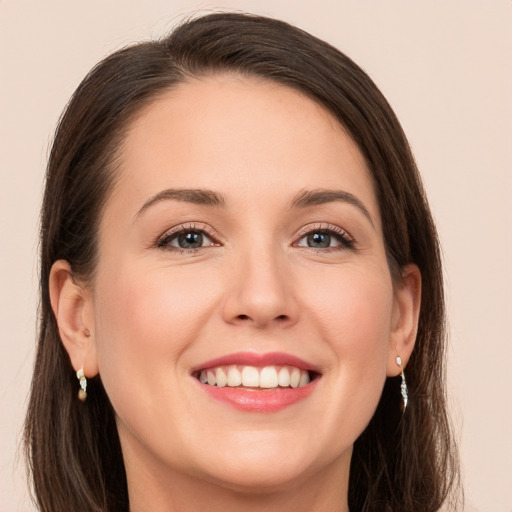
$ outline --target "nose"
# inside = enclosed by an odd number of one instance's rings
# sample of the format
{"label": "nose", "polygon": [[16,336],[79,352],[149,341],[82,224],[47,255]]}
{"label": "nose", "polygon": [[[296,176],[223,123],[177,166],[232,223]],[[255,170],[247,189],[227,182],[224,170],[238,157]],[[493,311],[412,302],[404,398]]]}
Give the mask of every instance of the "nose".
{"label": "nose", "polygon": [[258,251],[238,256],[238,261],[230,268],[228,278],[230,282],[223,308],[223,315],[226,322],[233,324],[250,326],[260,329],[276,326],[287,327],[296,323],[298,316],[298,306],[294,292],[292,273],[289,265],[285,260],[286,256],[264,251]]}

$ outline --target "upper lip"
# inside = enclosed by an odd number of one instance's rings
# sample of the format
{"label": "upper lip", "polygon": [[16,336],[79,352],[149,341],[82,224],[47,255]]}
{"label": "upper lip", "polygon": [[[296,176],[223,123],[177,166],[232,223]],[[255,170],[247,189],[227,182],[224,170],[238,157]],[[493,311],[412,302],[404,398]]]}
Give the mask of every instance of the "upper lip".
{"label": "upper lip", "polygon": [[270,352],[261,354],[252,352],[238,352],[219,357],[202,363],[191,369],[192,373],[205,369],[221,366],[234,365],[240,365],[260,367],[271,366],[292,366],[304,370],[320,373],[319,369],[314,365],[296,356],[280,352]]}

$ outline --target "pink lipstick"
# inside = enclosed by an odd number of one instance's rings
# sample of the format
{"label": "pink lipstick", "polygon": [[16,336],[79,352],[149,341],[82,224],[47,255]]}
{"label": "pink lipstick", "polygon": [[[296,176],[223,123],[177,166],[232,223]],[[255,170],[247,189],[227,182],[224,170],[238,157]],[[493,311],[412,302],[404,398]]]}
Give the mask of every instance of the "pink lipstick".
{"label": "pink lipstick", "polygon": [[273,353],[259,354],[248,352],[241,352],[214,359],[203,363],[193,368],[191,372],[201,390],[216,400],[225,403],[243,411],[262,412],[274,412],[306,399],[314,390],[320,377],[320,373],[317,367],[295,356],[277,352]]}

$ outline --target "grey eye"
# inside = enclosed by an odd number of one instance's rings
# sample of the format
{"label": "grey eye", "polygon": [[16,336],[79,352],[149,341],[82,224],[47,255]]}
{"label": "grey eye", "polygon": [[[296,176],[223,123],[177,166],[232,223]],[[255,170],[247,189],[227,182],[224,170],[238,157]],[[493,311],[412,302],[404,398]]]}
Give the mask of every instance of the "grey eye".
{"label": "grey eye", "polygon": [[206,238],[201,232],[195,232],[189,231],[191,232],[182,233],[178,235],[175,239],[176,240],[176,244],[171,243],[171,245],[176,245],[181,248],[186,249],[191,249],[198,248],[203,246],[203,239]]}
{"label": "grey eye", "polygon": [[164,238],[158,244],[159,247],[177,248],[187,250],[199,249],[200,248],[215,245],[211,238],[202,230],[192,229],[185,229],[169,235]]}
{"label": "grey eye", "polygon": [[300,247],[308,247],[318,249],[337,247],[343,245],[344,241],[341,235],[339,235],[336,233],[331,233],[324,231],[313,231],[302,237],[297,245]]}
{"label": "grey eye", "polygon": [[309,234],[306,238],[307,238],[307,246],[315,248],[325,248],[330,246],[331,242],[331,237],[329,234],[316,232],[318,233]]}

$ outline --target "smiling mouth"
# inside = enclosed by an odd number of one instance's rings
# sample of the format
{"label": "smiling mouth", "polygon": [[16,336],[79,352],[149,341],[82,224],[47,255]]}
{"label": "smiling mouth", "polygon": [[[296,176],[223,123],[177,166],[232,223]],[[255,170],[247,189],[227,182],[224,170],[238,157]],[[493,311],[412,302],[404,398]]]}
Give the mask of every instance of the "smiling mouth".
{"label": "smiling mouth", "polygon": [[312,381],[318,378],[319,374],[315,372],[298,368],[290,365],[272,365],[260,367],[245,365],[224,365],[202,369],[193,374],[202,384],[221,388],[225,387],[246,389],[249,390],[273,390],[294,388],[300,388],[308,385]]}

